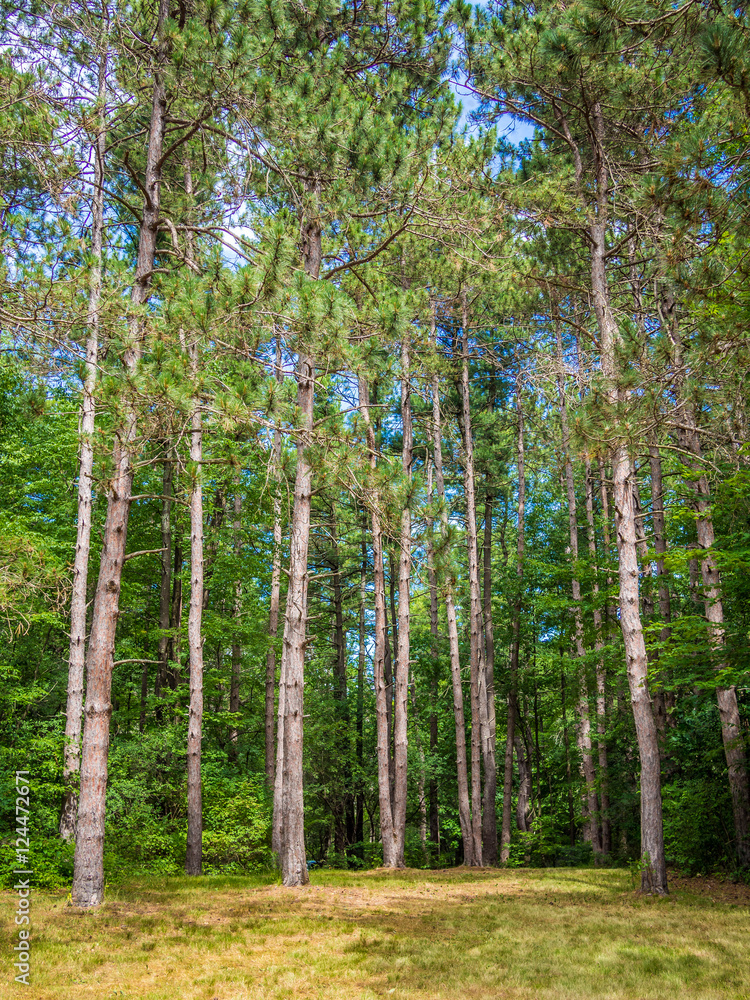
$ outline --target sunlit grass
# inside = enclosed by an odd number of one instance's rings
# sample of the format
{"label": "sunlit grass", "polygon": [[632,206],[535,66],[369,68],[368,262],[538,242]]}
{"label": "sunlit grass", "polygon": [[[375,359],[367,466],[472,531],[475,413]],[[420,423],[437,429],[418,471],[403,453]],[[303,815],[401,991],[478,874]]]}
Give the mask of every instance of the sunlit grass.
{"label": "sunlit grass", "polygon": [[308,889],[286,890],[271,878],[167,878],[136,881],[109,889],[106,903],[93,913],[73,909],[64,897],[35,892],[32,902],[32,988],[13,983],[12,946],[17,940],[11,892],[2,894],[4,968],[0,996],[61,1000],[120,998],[124,1000],[273,1000],[292,997],[361,1000],[377,997],[410,998],[583,998],[644,1000],[750,998],[750,907],[716,901],[683,888],[664,900],[635,895],[628,872],[611,870],[528,870],[471,872],[462,869],[446,872],[360,873],[316,872]]}

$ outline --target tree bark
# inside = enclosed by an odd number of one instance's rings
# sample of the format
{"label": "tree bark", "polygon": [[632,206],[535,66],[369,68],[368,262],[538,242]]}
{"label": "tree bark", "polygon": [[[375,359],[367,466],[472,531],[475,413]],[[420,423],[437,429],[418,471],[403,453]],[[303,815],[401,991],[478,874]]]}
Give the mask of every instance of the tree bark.
{"label": "tree bark", "polygon": [[[242,659],[242,648],[239,631],[242,613],[242,576],[241,567],[242,545],[242,507],[241,478],[238,472],[235,477],[233,504],[233,547],[237,577],[234,585],[233,618],[236,630],[232,637],[231,657],[232,667],[229,701],[229,710],[235,717],[240,711],[240,690]],[[239,731],[235,721],[230,728],[228,760],[236,763],[239,735]]]}
{"label": "tree bark", "polygon": [[[639,586],[633,494],[634,470],[626,442],[619,440],[614,445],[612,463],[615,527],[619,560],[620,622],[624,643],[631,700],[637,735],[641,768],[641,831],[642,889],[662,894],[667,892],[667,884],[662,815],[660,765],[657,731],[650,700],[645,642],[639,607]],[[602,370],[609,383],[610,405],[617,406],[625,401],[626,393],[622,388],[616,350],[620,334],[612,310],[606,270],[607,250],[606,236],[609,190],[609,168],[604,155],[604,125],[599,103],[592,106],[592,144],[595,162],[596,213],[589,227],[591,250],[591,279],[594,310],[600,335]]]}
{"label": "tree bark", "polygon": [[[385,680],[386,620],[385,579],[383,560],[382,529],[380,519],[380,500],[377,488],[370,487],[370,501],[372,536],[375,621],[374,679],[376,698],[378,789],[381,835],[383,847],[383,863],[385,867],[396,867],[397,850],[391,802],[389,763],[390,752],[386,685]],[[358,380],[359,408],[366,431],[366,440],[370,463],[370,470],[373,480],[376,472],[377,458],[375,435],[369,412],[369,390],[365,377],[360,375]]]}
{"label": "tree bark", "polygon": [[289,887],[308,883],[304,835],[303,780],[302,763],[304,658],[305,654],[308,586],[308,567],[312,474],[308,451],[312,439],[314,391],[314,363],[311,357],[300,353],[296,369],[297,401],[302,427],[297,446],[297,463],[292,520],[290,528],[290,563],[279,698],[280,723],[283,727],[283,758],[277,765],[282,767],[280,807],[281,828],[280,849],[283,884]]}
{"label": "tree bark", "polygon": [[[275,489],[273,506],[274,510],[274,547],[272,571],[268,634],[269,644],[266,659],[265,694],[265,767],[266,779],[269,789],[275,787],[276,779],[276,765],[274,757],[275,732],[274,727],[276,673],[276,640],[278,632],[281,592],[281,547],[282,539],[280,482],[281,478],[281,431],[277,421],[274,431],[272,460]],[[279,387],[283,381],[281,336],[277,332],[275,362],[275,376]],[[283,729],[278,729],[279,740],[283,735]],[[283,761],[283,745],[279,749]]]}
{"label": "tree bark", "polygon": [[[680,397],[677,408],[678,426],[677,437],[682,450],[693,458],[681,458],[693,475],[685,483],[693,491],[698,545],[704,554],[700,560],[700,575],[703,586],[703,600],[709,631],[709,639],[716,658],[715,671],[726,669],[724,661],[725,635],[721,581],[718,565],[712,550],[715,543],[709,482],[702,465],[702,449],[694,406],[686,397],[684,385],[679,384]],[[735,685],[717,688],[716,693],[733,809],[737,856],[741,867],[750,866],[750,791],[744,742]],[[662,301],[662,310],[672,345],[674,367],[679,372],[683,370],[682,344],[674,298],[665,294]]]}
{"label": "tree bark", "polygon": [[[133,406],[126,404],[123,422],[117,430],[113,452],[113,470],[104,529],[104,538],[86,664],[87,688],[81,766],[81,780],[72,893],[73,905],[87,907],[99,904],[103,900],[104,884],[103,856],[109,732],[112,707],[110,702],[114,645],[133,477],[133,452],[137,431],[137,416]],[[148,300],[155,255],[159,215],[163,141],[166,123],[167,101],[163,74],[168,55],[165,27],[169,12],[168,0],[159,0],[157,23],[157,45],[145,180],[146,197],[144,202],[135,275],[131,295],[133,306],[140,307]],[[128,378],[134,374],[141,358],[143,329],[140,315],[136,314],[129,324],[129,341],[123,356],[123,364]]]}
{"label": "tree bark", "polygon": [[[188,631],[190,695],[187,744],[187,841],[185,870],[188,875],[199,875],[202,871],[202,812],[201,757],[203,707],[203,651],[202,624],[204,577],[203,531],[202,452],[202,416],[200,402],[196,397],[191,422],[190,460],[193,466],[189,500],[191,535],[191,585],[188,618]],[[190,348],[192,374],[194,379],[198,376],[198,345],[193,343]]]}
{"label": "tree bark", "polygon": [[[430,625],[431,641],[430,656],[432,668],[431,687],[431,708],[429,720],[430,734],[430,750],[432,755],[436,753],[438,742],[438,721],[436,712],[437,684],[439,665],[439,624],[437,578],[435,564],[434,545],[432,535],[434,521],[428,532],[426,545],[427,557],[428,586],[430,601]],[[429,780],[428,793],[429,807],[429,841],[439,849],[438,784],[433,772]],[[433,459],[428,454],[427,463],[427,491],[430,504],[434,503],[433,476]]]}
{"label": "tree bark", "polygon": [[170,616],[170,633],[168,652],[168,660],[170,664],[168,674],[168,682],[172,691],[176,690],[180,680],[181,670],[181,633],[183,606],[182,583],[183,554],[181,533],[178,527],[174,543],[174,559],[172,593]]}
{"label": "tree bark", "polygon": [[578,675],[579,694],[576,707],[578,717],[577,738],[585,787],[585,793],[582,808],[584,823],[584,840],[590,843],[595,854],[601,853],[598,820],[598,807],[595,770],[593,761],[587,680],[585,668],[582,662],[586,655],[581,600],[581,591],[577,568],[579,554],[577,516],[577,507],[572,459],[570,452],[570,438],[562,372],[564,360],[559,315],[556,304],[554,309],[558,368],[558,388],[564,469],[564,483],[567,497],[569,549],[572,570],[571,581],[571,593],[573,605],[575,655],[579,662]]}
{"label": "tree bark", "polygon": [[333,647],[335,652],[334,667],[334,698],[338,704],[336,746],[336,754],[342,762],[342,772],[339,786],[332,796],[331,805],[334,821],[334,839],[335,851],[341,854],[352,840],[353,832],[353,799],[351,791],[351,769],[348,756],[349,730],[346,635],[344,625],[343,600],[341,581],[341,559],[339,549],[336,511],[334,506],[330,516],[330,539],[331,545],[327,561],[331,569],[331,579],[333,594]]}
{"label": "tree bark", "polygon": [[[169,677],[169,631],[171,623],[172,549],[171,512],[174,468],[171,450],[163,458],[162,471],[162,499],[160,523],[161,535],[159,610],[159,621],[158,664],[155,686],[155,697],[157,701],[156,715],[158,721],[162,722],[163,712],[158,703]],[[165,441],[165,448],[170,449],[169,443]]]}
{"label": "tree bark", "polygon": [[402,471],[409,488],[401,516],[399,573],[397,651],[397,670],[395,679],[394,716],[394,767],[395,771],[393,817],[395,856],[392,867],[404,867],[405,834],[407,799],[407,762],[408,736],[407,732],[408,690],[410,667],[410,603],[411,557],[411,491],[413,448],[413,439],[411,401],[411,366],[409,332],[403,336],[401,351],[401,410],[403,439],[402,452]]}
{"label": "tree bark", "polygon": [[497,752],[494,667],[495,654],[494,645],[494,629],[492,617],[492,530],[494,498],[488,487],[485,499],[483,545],[483,583],[482,604],[484,628],[485,674],[486,680],[485,684],[487,708],[488,738],[495,757],[494,788],[491,792],[486,784],[485,800],[491,800],[491,815],[494,832],[488,828],[483,829],[484,851],[483,861],[486,865],[493,866],[497,864],[498,853],[496,808],[497,764],[496,758]]}
{"label": "tree bark", "polygon": [[[660,634],[660,643],[662,647],[670,641],[672,631],[669,625],[671,621],[671,601],[668,575],[666,571],[665,558],[667,547],[661,453],[658,445],[652,443],[649,447],[649,460],[651,479],[652,509],[652,522],[657,571],[659,612],[663,625]],[[674,691],[666,690],[663,695],[666,714],[666,726],[673,727],[676,721],[673,711],[675,704]]]}
{"label": "tree bark", "polygon": [[561,652],[561,709],[563,732],[563,738],[565,754],[568,807],[568,818],[569,842],[571,847],[575,846],[576,836],[576,829],[572,785],[572,772],[570,758],[570,744],[568,732],[565,675],[564,667],[562,663],[562,649]]}
{"label": "tree bark", "polygon": [[[309,454],[313,433],[315,368],[315,359],[300,350],[296,367],[297,403],[301,428],[297,444],[297,462],[292,519],[290,530],[290,561],[279,697],[280,723],[283,697],[283,758],[280,803],[281,824],[280,854],[283,885],[291,887],[307,884],[309,880],[304,837],[303,748],[304,659],[307,639],[308,559],[310,528],[312,481],[312,468]],[[314,281],[319,279],[322,256],[322,228],[317,218],[311,217],[303,222],[303,259],[305,274]],[[309,185],[310,189],[318,193],[317,185]]]}
{"label": "tree bark", "polygon": [[[643,510],[637,479],[634,479],[634,498],[637,551],[642,569],[641,598],[642,619],[647,623],[652,619],[654,614],[653,585],[651,565],[646,538]],[[666,728],[666,704],[663,691],[657,686],[655,690],[652,685],[652,709],[660,741],[660,748],[663,757],[663,744]],[[651,647],[647,646],[647,657],[650,678],[655,678],[658,668],[658,653]]]}
{"label": "tree bark", "polygon": [[[454,578],[448,565],[445,572],[444,593],[449,643],[457,761],[457,789],[459,820],[464,850],[464,865],[472,866],[476,857],[481,855],[481,844],[475,846],[468,785],[465,722],[458,635],[454,597]],[[446,503],[442,456],[442,426],[438,375],[436,371],[432,378],[432,429],[436,492],[440,507],[441,543],[444,548],[448,542],[448,515]],[[432,321],[432,338],[436,341],[434,311]]]}
{"label": "tree bark", "polygon": [[602,631],[602,613],[596,601],[599,590],[595,523],[593,502],[594,488],[590,459],[586,454],[585,461],[587,528],[588,549],[594,576],[593,587],[595,604],[593,612],[596,658],[596,678],[597,690],[596,705],[599,777],[601,812],[601,849],[603,854],[610,854],[612,849],[609,793],[609,773],[606,734],[606,668],[604,656],[604,641]]}
{"label": "tree bark", "polygon": [[78,802],[78,781],[80,764],[85,658],[87,589],[91,531],[92,503],[93,439],[95,428],[95,395],[97,372],[101,296],[104,213],[104,162],[106,151],[106,108],[108,52],[104,50],[99,59],[98,88],[99,122],[92,146],[94,166],[94,187],[92,203],[91,241],[92,267],[90,276],[84,375],[80,422],[80,460],[78,482],[77,535],[73,574],[70,619],[71,623],[63,775],[65,794],[58,834],[66,842],[75,838]]}
{"label": "tree bark", "polygon": [[520,632],[525,550],[525,460],[523,415],[519,377],[516,384],[516,407],[518,422],[517,451],[518,499],[517,564],[518,591],[512,608],[512,632],[504,773],[502,823],[500,861],[503,865],[508,863],[510,855],[512,802],[513,756],[517,707],[517,688],[520,648]]}
{"label": "tree bark", "polygon": [[425,756],[419,729],[419,715],[416,692],[416,684],[413,669],[410,673],[410,692],[414,725],[413,729],[417,753],[420,763],[417,786],[419,823],[418,827],[423,856],[426,861],[429,857],[427,843],[427,803],[425,793]]}
{"label": "tree bark", "polygon": [[360,576],[359,631],[358,667],[357,674],[357,735],[356,748],[358,768],[355,827],[356,825],[355,842],[360,843],[364,841],[364,791],[362,780],[364,765],[364,683],[366,663],[366,606],[367,584],[367,557],[366,522],[362,526]]}
{"label": "tree bark", "polygon": [[516,824],[519,831],[528,833],[531,827],[530,820],[530,803],[532,784],[531,767],[522,736],[519,731],[518,725],[515,726],[514,743],[519,775],[519,785],[516,812]]}
{"label": "tree bark", "polygon": [[[470,660],[472,723],[472,818],[475,829],[475,840],[481,837],[482,851],[475,856],[475,864],[491,864],[497,861],[497,829],[495,808],[496,786],[496,767],[494,743],[490,735],[484,654],[483,612],[480,587],[473,436],[469,382],[469,324],[467,294],[465,288],[462,293],[462,357],[461,384],[464,485],[467,515],[467,533],[470,603]],[[475,786],[481,783],[479,752],[481,759],[484,765],[484,790],[479,789],[479,796],[475,798]]]}

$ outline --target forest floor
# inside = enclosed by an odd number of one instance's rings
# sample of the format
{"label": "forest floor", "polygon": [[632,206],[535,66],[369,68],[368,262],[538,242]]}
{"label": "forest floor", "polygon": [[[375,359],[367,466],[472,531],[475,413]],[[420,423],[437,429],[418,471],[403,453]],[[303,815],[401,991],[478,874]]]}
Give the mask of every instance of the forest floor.
{"label": "forest floor", "polygon": [[0,997],[48,1000],[279,1000],[283,998],[331,1000],[491,1000],[672,1000],[750,999],[750,888],[714,879],[674,878],[668,898],[645,897],[635,892],[629,871],[592,869],[454,870],[438,871],[314,872],[308,888],[289,890],[270,878],[152,878],[109,888],[106,903],[92,913],[72,907],[64,895],[33,891],[31,910],[31,988],[15,983],[11,955],[18,938],[13,918],[15,894],[0,893],[2,923]]}

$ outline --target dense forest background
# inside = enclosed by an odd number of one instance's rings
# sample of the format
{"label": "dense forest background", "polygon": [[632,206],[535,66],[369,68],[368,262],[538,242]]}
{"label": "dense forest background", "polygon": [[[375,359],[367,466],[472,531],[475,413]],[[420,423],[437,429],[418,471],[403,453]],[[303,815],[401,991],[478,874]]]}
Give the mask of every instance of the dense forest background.
{"label": "dense forest background", "polygon": [[[663,866],[746,873],[750,860],[747,762],[750,511],[748,420],[749,30],[745,6],[716,0],[457,3],[234,0],[1,5],[0,336],[0,800],[6,884],[14,879],[16,835],[28,832],[36,885],[68,885],[76,865],[78,901],[97,901],[102,874],[195,872],[245,873],[280,862],[285,882],[305,881],[305,860],[334,867],[629,863],[656,892],[667,886]],[[16,769],[29,771],[30,817],[14,834]],[[513,121],[532,137],[513,144]]]}

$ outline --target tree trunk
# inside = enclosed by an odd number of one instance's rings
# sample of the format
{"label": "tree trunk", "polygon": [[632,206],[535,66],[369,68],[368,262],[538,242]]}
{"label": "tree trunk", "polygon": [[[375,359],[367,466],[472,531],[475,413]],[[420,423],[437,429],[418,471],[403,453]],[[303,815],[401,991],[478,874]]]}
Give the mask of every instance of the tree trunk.
{"label": "tree trunk", "polygon": [[330,518],[330,534],[331,546],[328,564],[331,569],[331,578],[333,594],[333,647],[335,651],[334,668],[334,698],[337,702],[336,753],[342,768],[339,787],[332,796],[331,805],[334,821],[334,844],[336,853],[343,853],[348,843],[352,843],[353,825],[353,802],[351,790],[351,769],[348,756],[349,734],[349,714],[348,709],[346,636],[344,627],[343,600],[341,581],[341,560],[339,550],[336,511],[333,507]]}
{"label": "tree trunk", "polygon": [[[174,466],[170,450],[164,457],[162,468],[162,500],[160,521],[162,550],[160,556],[159,625],[158,663],[155,686],[155,697],[157,701],[156,716],[158,721],[162,722],[163,712],[158,703],[168,679],[169,673],[169,631],[171,623],[172,551],[171,515]],[[170,445],[165,441],[165,448],[170,449]]]}
{"label": "tree trunk", "polygon": [[[634,483],[634,498],[637,551],[642,569],[641,600],[642,619],[648,624],[653,617],[654,607],[651,564],[646,539],[645,527],[639,487],[636,479]],[[663,744],[666,728],[666,704],[663,691],[657,686],[656,690],[652,689],[652,709],[660,740],[660,748],[663,757]],[[650,678],[656,677],[658,667],[658,653],[647,645],[647,657]]]}
{"label": "tree trunk", "polygon": [[[631,700],[637,735],[641,768],[641,829],[642,889],[664,894],[667,890],[662,817],[660,763],[657,731],[650,700],[645,642],[639,607],[639,586],[633,494],[633,465],[625,441],[619,441],[614,445],[612,465],[616,539],[619,559],[620,621],[624,644]],[[607,249],[606,234],[609,191],[609,168],[603,153],[603,121],[600,107],[597,103],[592,109],[592,135],[596,177],[596,215],[590,226],[592,299],[600,335],[602,370],[609,383],[609,401],[614,407],[625,402],[625,392],[622,388],[616,350],[620,332],[612,312],[606,271]]]}
{"label": "tree trunk", "polygon": [[[430,600],[430,625],[431,641],[430,656],[432,669],[431,686],[431,708],[429,720],[430,734],[430,750],[434,760],[438,742],[438,721],[436,712],[437,690],[437,683],[439,668],[439,627],[437,581],[433,537],[433,521],[430,525],[427,536],[427,561],[428,585]],[[429,780],[428,793],[429,807],[429,841],[435,846],[439,855],[439,835],[438,790],[437,781],[433,772]],[[434,504],[433,477],[433,460],[428,456],[427,463],[427,490],[429,503]]]}
{"label": "tree trunk", "polygon": [[495,758],[494,785],[492,792],[486,782],[485,793],[485,812],[482,817],[484,823],[488,802],[491,802],[491,813],[492,829],[483,827],[484,852],[483,859],[485,865],[496,866],[498,854],[496,804],[497,766],[496,755],[497,751],[494,669],[494,629],[492,617],[492,530],[494,498],[488,487],[485,500],[483,546],[483,584],[482,605],[483,609],[485,665],[488,737]]}
{"label": "tree trunk", "polygon": [[[566,770],[566,781],[567,787],[569,842],[571,847],[575,846],[576,836],[575,816],[572,785],[572,771],[570,759],[570,744],[568,732],[565,675],[564,666],[561,665],[561,709]],[[562,662],[562,650],[561,652],[561,664]]]}
{"label": "tree trunk", "polygon": [[[297,403],[301,428],[297,444],[297,462],[292,519],[290,530],[290,561],[279,696],[280,712],[283,698],[283,759],[280,804],[281,822],[280,850],[282,881],[285,886],[297,886],[309,883],[304,836],[303,765],[303,719],[304,665],[307,638],[308,558],[311,508],[312,470],[309,450],[312,443],[314,408],[315,358],[300,351],[296,367]],[[322,228],[315,217],[306,219],[303,225],[303,257],[305,274],[318,281],[322,257]]]}
{"label": "tree trunk", "polygon": [[314,392],[314,363],[311,357],[299,354],[296,375],[298,385],[297,402],[303,428],[298,440],[293,512],[290,530],[290,563],[279,698],[280,723],[283,727],[283,747],[280,764],[282,768],[280,808],[281,828],[280,848],[283,885],[296,886],[308,883],[304,837],[303,779],[302,765],[304,661],[306,642],[308,575],[307,565],[309,542],[312,472],[308,452],[312,437]]}
{"label": "tree trunk", "polygon": [[[232,637],[231,657],[232,667],[229,701],[229,710],[235,717],[240,711],[240,691],[242,656],[242,649],[239,630],[242,612],[242,576],[241,567],[242,545],[242,507],[241,478],[238,472],[235,478],[233,504],[233,547],[237,576],[234,586],[233,617],[236,630]],[[228,760],[236,763],[239,732],[235,721],[230,728]]]}
{"label": "tree trunk", "polygon": [[174,546],[174,560],[172,593],[170,617],[170,634],[168,652],[168,660],[171,664],[168,673],[168,682],[172,691],[176,690],[180,679],[181,649],[181,632],[183,605],[182,592],[182,579],[183,555],[181,534],[178,526]]}
{"label": "tree trunk", "polygon": [[633,497],[634,469],[625,447],[619,445],[613,459],[615,519],[619,558],[620,614],[626,657],[632,707],[635,721],[641,767],[641,824],[642,890],[662,894],[668,891],[664,850],[660,778],[660,759],[657,731],[649,695],[647,657],[639,609],[638,565],[636,551],[635,515]]}
{"label": "tree trunk", "polygon": [[[718,673],[727,668],[724,659],[725,637],[721,582],[718,565],[712,550],[715,540],[709,483],[702,464],[702,450],[694,406],[685,396],[685,386],[679,385],[681,396],[677,407],[679,443],[683,452],[688,452],[693,459],[681,458],[693,475],[685,482],[693,492],[698,546],[705,553],[700,560],[700,574],[703,587],[703,598],[711,645],[716,659],[715,668]],[[737,854],[740,867],[750,866],[750,792],[745,751],[736,688],[732,687],[717,687],[716,692],[732,802]],[[683,370],[682,345],[678,319],[673,298],[664,294],[662,307],[672,345],[674,366],[677,371]]]}
{"label": "tree trunk", "polygon": [[[464,847],[464,864],[470,866],[474,864],[474,860],[480,853],[475,847],[468,786],[465,723],[458,634],[454,598],[454,579],[447,568],[444,588],[450,657],[457,760],[457,790],[459,821]],[[448,540],[448,515],[446,503],[442,457],[442,429],[438,374],[434,373],[432,380],[432,400],[433,406],[432,423],[433,451],[437,497],[440,508],[441,532],[441,542],[444,547]],[[432,334],[435,340],[434,312]]]}
{"label": "tree trunk", "polygon": [[462,371],[461,375],[462,425],[464,452],[464,484],[467,514],[467,538],[470,600],[470,647],[472,714],[472,794],[474,790],[475,772],[479,772],[479,759],[474,760],[475,729],[475,714],[479,723],[479,736],[481,756],[484,767],[484,793],[478,803],[472,802],[474,825],[480,820],[482,851],[474,863],[495,864],[497,859],[497,830],[495,806],[496,790],[496,766],[494,741],[491,737],[488,712],[487,679],[484,658],[484,640],[483,617],[478,556],[478,532],[476,516],[476,493],[469,381],[469,324],[467,294],[464,288],[462,295]]}
{"label": "tree trunk", "polygon": [[[187,841],[185,872],[190,875],[199,875],[202,871],[202,812],[201,757],[203,707],[203,656],[202,619],[204,595],[202,456],[202,415],[199,401],[196,397],[191,423],[190,459],[193,466],[189,500],[191,535],[191,586],[188,619],[188,630],[190,694],[187,748]],[[195,343],[190,349],[193,379],[198,376],[198,347]]]}
{"label": "tree trunk", "polygon": [[512,802],[513,756],[517,707],[517,689],[520,646],[520,632],[525,550],[525,463],[523,415],[519,376],[516,386],[516,408],[518,420],[517,453],[518,499],[517,560],[518,591],[512,608],[512,632],[504,773],[502,825],[500,861],[503,865],[508,863],[510,855]]}
{"label": "tree trunk", "polygon": [[[660,644],[663,646],[669,642],[672,632],[669,626],[671,619],[671,602],[668,576],[666,571],[665,558],[667,547],[661,455],[658,445],[652,443],[649,447],[649,457],[651,480],[652,506],[652,520],[658,584],[658,595],[659,611],[663,626],[660,633]],[[673,691],[664,691],[664,698],[667,726],[672,727],[676,721],[673,711],[675,704],[675,696]]]}
{"label": "tree trunk", "polygon": [[91,242],[92,265],[89,290],[85,368],[80,423],[80,461],[78,481],[77,536],[73,573],[70,620],[71,624],[63,776],[65,794],[58,834],[65,842],[75,838],[78,794],[85,658],[87,589],[92,509],[93,438],[95,427],[95,393],[97,372],[101,293],[104,214],[104,161],[106,150],[106,79],[108,56],[106,51],[100,55],[98,85],[99,125],[92,147],[94,166],[94,187],[92,203]]}
{"label": "tree trunk", "polygon": [[[407,799],[407,738],[408,688],[410,668],[410,592],[411,570],[411,499],[408,495],[401,516],[399,567],[398,618],[394,713],[394,767],[395,773],[393,817],[395,856],[393,867],[404,867],[405,834]],[[412,479],[413,442],[411,403],[411,375],[409,334],[405,333],[402,343],[401,356],[402,377],[401,386],[401,411],[403,434],[402,459],[402,470],[408,484]]]}
{"label": "tree trunk", "polygon": [[[104,884],[103,856],[109,732],[112,707],[110,702],[114,645],[133,477],[133,450],[138,429],[135,408],[126,403],[123,421],[117,432],[113,452],[113,469],[104,528],[104,537],[86,663],[87,687],[81,766],[81,780],[72,892],[73,904],[84,907],[97,905],[103,900]],[[154,263],[160,206],[161,164],[167,107],[163,71],[168,55],[165,27],[169,12],[168,0],[159,0],[158,12],[156,61],[144,188],[148,194],[144,202],[135,275],[131,295],[136,314],[129,324],[129,342],[123,356],[123,365],[129,377],[135,373],[141,356],[143,331],[139,308],[148,300]]]}
{"label": "tree trunk", "polygon": [[426,861],[429,857],[427,842],[427,805],[425,793],[425,756],[419,729],[419,714],[416,693],[416,685],[413,670],[410,675],[410,691],[413,715],[415,745],[420,763],[417,788],[419,822],[418,827],[423,856]]}
{"label": "tree trunk", "polygon": [[364,722],[364,683],[366,663],[366,605],[367,583],[367,558],[366,521],[362,526],[360,578],[359,635],[357,682],[357,736],[356,747],[358,768],[355,831],[355,842],[360,843],[364,841],[364,790],[362,782],[364,763],[364,744],[363,740]]}
{"label": "tree trunk", "polygon": [[571,588],[573,607],[575,654],[580,664],[578,671],[579,696],[576,707],[578,717],[577,738],[585,787],[585,794],[582,806],[584,825],[584,840],[590,843],[595,854],[601,853],[598,820],[598,807],[595,770],[593,761],[587,680],[585,668],[582,663],[586,655],[581,600],[581,592],[577,568],[579,555],[577,517],[577,507],[573,467],[571,458],[567,411],[562,373],[564,360],[559,315],[556,304],[554,308],[558,367],[558,387],[564,469],[564,483],[567,496],[569,550],[572,569]]}
{"label": "tree trunk", "polygon": [[[596,703],[599,776],[601,811],[601,849],[603,854],[610,854],[612,849],[609,793],[609,774],[606,735],[606,668],[604,656],[604,642],[602,632],[602,617],[600,607],[595,603],[593,615],[595,637],[597,694]],[[593,589],[595,602],[599,590],[595,524],[593,503],[594,489],[590,460],[587,454],[585,461],[587,529],[588,549],[594,576]]]}
{"label": "tree trunk", "polygon": [[[396,867],[397,850],[391,802],[389,763],[390,751],[389,747],[390,737],[388,723],[387,700],[384,665],[387,640],[386,621],[385,578],[383,560],[382,531],[380,520],[378,491],[374,488],[370,502],[372,534],[375,619],[375,645],[373,665],[376,705],[378,784],[380,821],[383,850],[383,863],[385,867]],[[358,382],[359,408],[366,430],[366,441],[370,459],[370,469],[374,479],[377,460],[375,435],[369,412],[369,391],[366,379],[360,375]]]}
{"label": "tree trunk", "polygon": [[[274,726],[276,672],[276,640],[278,633],[281,591],[281,545],[282,539],[280,482],[281,478],[281,430],[277,423],[274,429],[273,450],[273,476],[276,488],[274,495],[274,547],[272,571],[268,633],[269,643],[266,659],[265,692],[265,767],[266,779],[269,789],[275,787],[276,775],[274,752],[275,735]],[[277,332],[276,345],[275,374],[279,387],[283,381],[281,337]],[[279,739],[283,733],[279,729]]]}
{"label": "tree trunk", "polygon": [[[392,811],[394,806],[395,783],[394,726],[394,703],[396,678],[398,673],[398,628],[395,598],[397,571],[393,551],[389,546],[388,551],[388,567],[390,624],[389,625],[392,642],[386,646],[385,672],[389,735],[389,767]],[[394,657],[389,654],[392,648]]]}
{"label": "tree trunk", "polygon": [[518,725],[515,726],[514,743],[519,775],[519,785],[516,812],[516,822],[518,830],[522,832],[529,832],[531,827],[530,820],[530,803],[532,784],[531,767],[522,736],[519,731]]}

